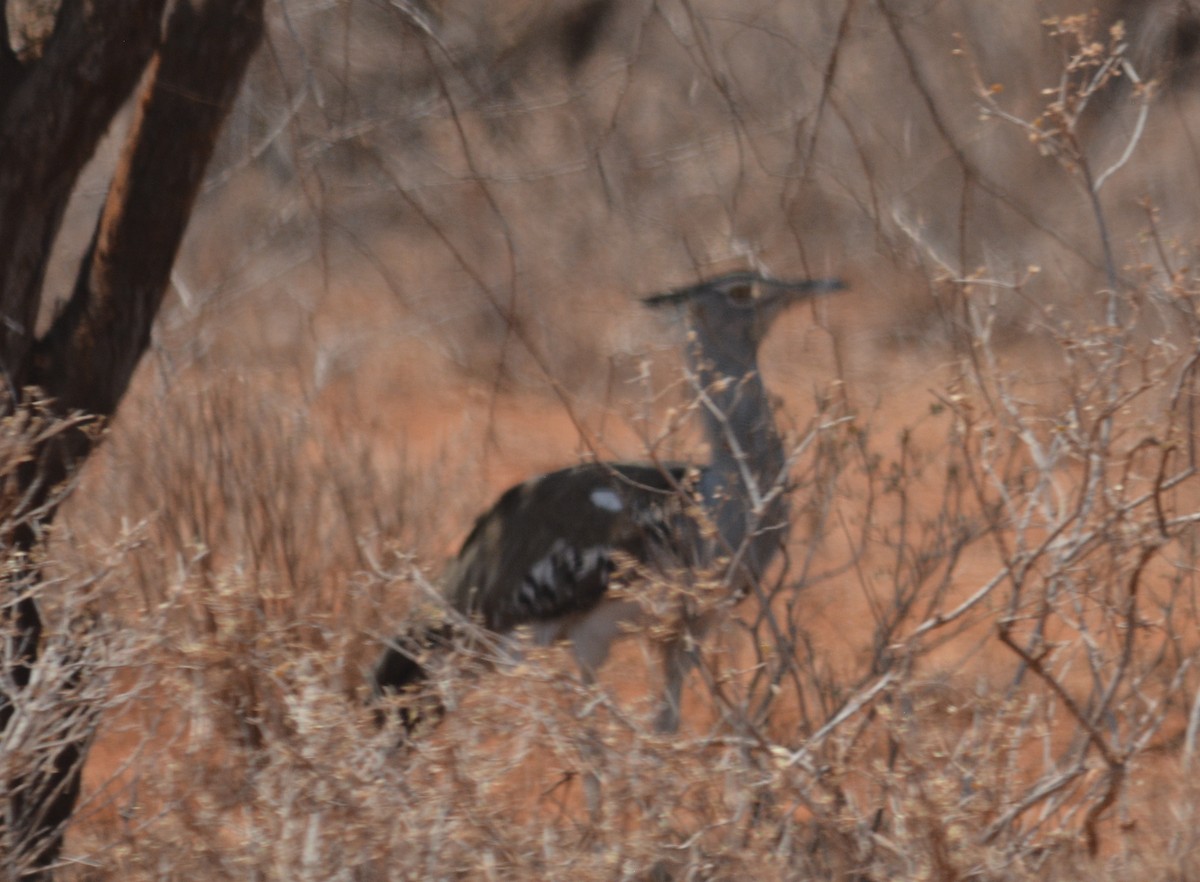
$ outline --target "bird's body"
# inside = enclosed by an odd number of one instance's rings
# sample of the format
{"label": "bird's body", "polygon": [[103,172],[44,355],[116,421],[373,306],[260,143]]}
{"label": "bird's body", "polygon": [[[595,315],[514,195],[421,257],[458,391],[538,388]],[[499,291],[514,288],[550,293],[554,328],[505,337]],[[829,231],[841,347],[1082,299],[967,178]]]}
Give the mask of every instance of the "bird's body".
{"label": "bird's body", "polygon": [[[586,679],[590,679],[606,658],[613,641],[645,616],[636,589],[652,573],[661,578],[686,580],[688,573],[714,568],[728,596],[737,596],[762,577],[787,536],[786,454],[757,365],[757,349],[776,316],[788,305],[842,287],[836,280],[777,281],[752,273],[734,273],[694,286],[649,298],[644,303],[655,308],[678,306],[688,310],[688,371],[702,414],[711,451],[709,464],[690,469],[678,464],[589,463],[553,472],[512,487],[477,522],[444,576],[442,592],[447,605],[500,636],[526,625],[539,645],[567,639]],[[398,691],[424,676],[423,651],[444,644],[448,632],[442,624],[389,646],[373,673],[376,694]],[[678,724],[681,685],[694,659],[694,639],[704,626],[702,618],[686,622],[663,641],[666,693],[658,719],[658,728],[672,731]]]}
{"label": "bird's body", "polygon": [[631,575],[632,568],[653,562],[661,569],[686,562],[687,544],[684,540],[691,522],[685,512],[688,475],[684,466],[611,463],[590,463],[549,473],[509,488],[488,512],[481,516],[447,571],[445,579],[445,597],[456,610],[477,617],[486,629],[503,634],[521,625],[530,624],[543,645],[570,634],[571,626],[609,598],[612,581]]}

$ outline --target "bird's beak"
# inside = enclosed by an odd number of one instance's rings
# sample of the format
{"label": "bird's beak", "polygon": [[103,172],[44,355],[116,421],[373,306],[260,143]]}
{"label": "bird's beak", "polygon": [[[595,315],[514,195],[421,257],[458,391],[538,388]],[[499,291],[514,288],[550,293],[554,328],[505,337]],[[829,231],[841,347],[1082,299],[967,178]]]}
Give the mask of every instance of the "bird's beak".
{"label": "bird's beak", "polygon": [[763,279],[759,282],[762,299],[767,300],[778,299],[783,306],[805,301],[822,295],[846,289],[845,282],[839,278],[820,278],[819,279],[785,280]]}
{"label": "bird's beak", "polygon": [[825,278],[791,281],[763,279],[757,287],[759,335],[764,335],[776,318],[795,305],[809,301],[817,297],[844,289],[845,285],[839,278]]}

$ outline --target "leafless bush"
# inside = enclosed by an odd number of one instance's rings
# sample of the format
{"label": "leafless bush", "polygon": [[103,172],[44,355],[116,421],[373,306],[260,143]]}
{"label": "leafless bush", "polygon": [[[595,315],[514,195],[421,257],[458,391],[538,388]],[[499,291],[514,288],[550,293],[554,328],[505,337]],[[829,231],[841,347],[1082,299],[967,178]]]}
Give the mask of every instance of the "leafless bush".
{"label": "leafless bush", "polygon": [[[1037,4],[937,6],[890,2],[757,7],[753,26],[714,2],[618,6],[592,53],[567,76],[522,16],[473,23],[450,3],[422,37],[417,4],[372,8],[361,21],[336,4],[279,10],[273,87],[262,69],[239,136],[286,172],[232,169],[199,217],[218,224],[239,182],[262,199],[251,219],[238,212],[179,272],[209,294],[168,316],[164,347],[200,323],[213,348],[139,386],[51,545],[54,623],[60,636],[27,700],[62,702],[62,725],[99,726],[79,818],[68,839],[66,878],[530,879],[940,878],[1165,880],[1196,875],[1197,790],[1189,781],[1200,734],[1199,609],[1195,601],[1197,298],[1190,171],[1164,193],[1162,160],[1182,152],[1150,77],[1105,17],[1063,18],[1045,27]],[[611,449],[623,457],[687,448],[687,384],[672,385],[660,328],[614,318],[625,299],[734,256],[792,266],[846,264],[858,290],[781,330],[763,358],[790,416],[793,455],[786,480],[796,518],[783,567],[724,615],[691,679],[679,736],[653,733],[652,629],[625,642],[595,688],[584,686],[557,648],[442,667],[432,684],[445,718],[407,742],[373,725],[362,676],[378,645],[430,591],[450,536],[522,470]],[[482,424],[469,444],[401,456],[398,436],[434,420],[433,401]],[[393,81],[339,19],[367,22],[408,50]],[[430,357],[416,380],[386,355],[398,327]],[[272,254],[273,295],[251,305],[253,258]],[[57,737],[10,725],[11,758]],[[506,61],[504,81],[480,86],[482,59]],[[348,354],[336,376],[308,368],[333,349]],[[351,94],[369,80],[360,119],[330,96]],[[73,670],[96,669],[74,715]],[[221,250],[250,235],[257,252],[230,262]],[[296,309],[304,330],[261,342]],[[502,428],[509,411],[527,428],[515,439]],[[288,41],[320,30],[310,55]],[[496,40],[472,59],[466,49],[484,33]],[[599,810],[585,799],[586,780],[599,781]]]}
{"label": "leafless bush", "polygon": [[[16,552],[6,546],[0,560],[0,574],[15,593],[0,619],[0,716],[0,776],[6,797],[0,823],[0,850],[4,872],[12,878],[34,878],[47,859],[56,853],[80,783],[77,773],[109,695],[110,670],[104,669],[110,635],[89,617],[85,600],[95,579],[71,582],[72,601],[60,607],[52,619],[30,612],[32,604],[44,605],[44,600],[70,581],[64,576],[50,581],[40,577],[41,554]],[[71,486],[46,486],[38,454],[65,434],[94,427],[94,421],[83,417],[61,418],[37,401],[27,406],[5,408],[8,415],[0,419],[0,536],[38,535],[46,509],[59,505]]]}

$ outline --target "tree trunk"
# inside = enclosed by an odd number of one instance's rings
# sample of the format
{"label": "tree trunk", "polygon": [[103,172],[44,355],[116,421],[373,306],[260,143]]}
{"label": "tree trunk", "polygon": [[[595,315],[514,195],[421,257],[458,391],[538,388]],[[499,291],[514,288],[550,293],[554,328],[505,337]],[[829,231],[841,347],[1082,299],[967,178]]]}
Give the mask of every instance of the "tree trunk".
{"label": "tree trunk", "polygon": [[[0,684],[0,745],[11,751],[16,730],[56,729],[67,737],[43,743],[41,761],[12,773],[1,849],[8,846],[8,868],[35,879],[55,860],[78,792],[80,770],[93,722],[87,709],[69,705],[19,713],[58,713],[61,719],[42,727],[13,726],[38,655],[42,627],[35,593],[40,577],[35,558],[36,545],[63,498],[63,486],[100,440],[96,424],[113,415],[145,350],[192,207],[221,126],[263,31],[263,0],[177,0],[163,33],[160,29],[165,0],[63,0],[40,59],[23,62],[9,49],[7,27],[0,26],[0,169],[0,365],[5,383],[5,413],[16,425],[61,420],[57,430],[30,434],[30,448],[24,462],[5,479],[0,509],[9,596],[4,615],[7,634]],[[143,84],[133,124],[72,293],[45,335],[34,338],[47,259],[75,181],[115,114],[140,80]],[[72,677],[86,677],[86,666],[78,666]]]}

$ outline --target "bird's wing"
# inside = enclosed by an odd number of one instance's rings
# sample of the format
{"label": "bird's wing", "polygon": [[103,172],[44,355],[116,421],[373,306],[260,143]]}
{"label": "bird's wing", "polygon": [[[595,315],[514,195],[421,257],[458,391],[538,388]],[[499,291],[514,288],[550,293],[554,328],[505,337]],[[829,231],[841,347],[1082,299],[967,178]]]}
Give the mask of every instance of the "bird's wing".
{"label": "bird's wing", "polygon": [[446,573],[446,592],[451,603],[463,612],[481,615],[485,626],[502,632],[525,622],[545,621],[589,609],[599,602],[624,559],[638,564],[657,560],[672,551],[686,519],[688,471],[680,465],[586,464],[547,474],[510,488],[478,521]]}

